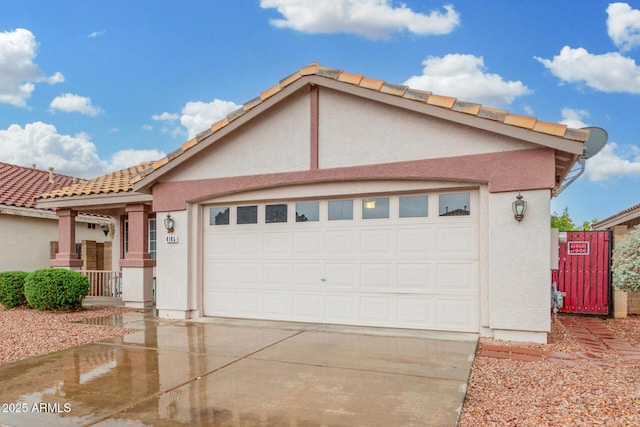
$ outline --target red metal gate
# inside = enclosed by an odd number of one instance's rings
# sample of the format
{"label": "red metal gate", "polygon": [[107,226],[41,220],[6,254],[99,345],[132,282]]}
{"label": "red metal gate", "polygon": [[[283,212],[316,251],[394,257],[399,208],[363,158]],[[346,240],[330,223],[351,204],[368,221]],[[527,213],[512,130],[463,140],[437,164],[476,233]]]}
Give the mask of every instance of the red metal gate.
{"label": "red metal gate", "polygon": [[576,232],[566,232],[566,242],[562,237],[559,246],[559,271],[554,275],[559,293],[564,291],[564,306],[557,311],[568,313],[609,315],[611,304],[610,268],[611,264],[611,233],[607,231],[580,231]]}

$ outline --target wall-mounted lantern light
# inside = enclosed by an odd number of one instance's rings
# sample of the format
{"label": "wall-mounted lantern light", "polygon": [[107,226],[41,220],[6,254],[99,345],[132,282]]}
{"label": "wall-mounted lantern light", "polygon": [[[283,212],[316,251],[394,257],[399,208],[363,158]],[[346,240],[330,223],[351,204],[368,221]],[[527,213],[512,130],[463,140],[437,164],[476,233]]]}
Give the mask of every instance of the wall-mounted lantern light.
{"label": "wall-mounted lantern light", "polygon": [[173,233],[174,229],[175,222],[174,220],[169,213],[168,213],[165,219],[164,220],[164,225],[168,233]]}
{"label": "wall-mounted lantern light", "polygon": [[526,211],[527,203],[527,202],[523,200],[523,196],[519,193],[516,197],[516,201],[512,202],[512,208],[514,213],[514,217],[519,223],[523,219]]}
{"label": "wall-mounted lantern light", "polygon": [[105,236],[107,236],[109,233],[109,228],[108,224],[104,223],[103,222],[100,226]]}

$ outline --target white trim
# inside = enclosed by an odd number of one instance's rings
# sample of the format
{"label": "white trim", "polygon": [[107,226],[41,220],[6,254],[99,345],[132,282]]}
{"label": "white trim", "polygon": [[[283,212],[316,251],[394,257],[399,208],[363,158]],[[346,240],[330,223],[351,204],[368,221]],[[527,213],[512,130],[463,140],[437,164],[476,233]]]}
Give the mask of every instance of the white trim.
{"label": "white trim", "polygon": [[[28,217],[52,220],[58,220],[57,214],[53,211],[34,208],[14,207],[15,206],[0,205],[0,214]],[[107,222],[112,222],[111,218],[81,214],[78,214],[75,220],[76,222],[100,224]]]}

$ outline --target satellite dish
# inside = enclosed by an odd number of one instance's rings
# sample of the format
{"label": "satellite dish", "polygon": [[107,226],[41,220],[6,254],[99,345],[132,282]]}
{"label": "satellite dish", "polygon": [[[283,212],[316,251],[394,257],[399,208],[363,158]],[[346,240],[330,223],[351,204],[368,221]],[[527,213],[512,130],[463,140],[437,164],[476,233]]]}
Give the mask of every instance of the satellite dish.
{"label": "satellite dish", "polygon": [[586,159],[593,157],[599,153],[606,144],[608,139],[608,135],[606,131],[602,128],[598,127],[586,127],[581,129],[590,130],[590,135],[588,140],[584,143],[583,152],[583,157]]}

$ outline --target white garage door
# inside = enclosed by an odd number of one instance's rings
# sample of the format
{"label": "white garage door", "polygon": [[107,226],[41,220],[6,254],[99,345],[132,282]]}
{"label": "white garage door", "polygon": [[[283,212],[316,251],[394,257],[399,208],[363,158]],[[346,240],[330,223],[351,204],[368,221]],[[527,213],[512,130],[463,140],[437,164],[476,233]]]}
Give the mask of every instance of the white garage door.
{"label": "white garage door", "polygon": [[204,209],[203,306],[205,316],[232,317],[475,332],[479,331],[478,250],[477,192],[451,193],[392,195],[321,200],[290,201],[208,206]]}

